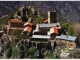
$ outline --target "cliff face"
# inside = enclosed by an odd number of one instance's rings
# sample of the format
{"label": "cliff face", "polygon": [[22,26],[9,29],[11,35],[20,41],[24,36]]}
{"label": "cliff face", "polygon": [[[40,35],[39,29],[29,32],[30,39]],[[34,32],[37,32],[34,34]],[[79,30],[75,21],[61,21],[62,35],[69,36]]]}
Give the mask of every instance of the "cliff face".
{"label": "cliff face", "polygon": [[55,1],[25,1],[27,2],[23,1],[15,1],[17,2],[10,1],[12,2],[7,1],[7,3],[5,0],[4,2],[0,2],[0,17],[10,13],[11,12],[16,9],[23,5],[26,5],[24,6],[29,5],[34,6],[39,10],[45,14],[47,14],[47,11],[51,11],[56,10],[57,12],[58,17],[59,17],[63,20],[64,20],[71,22],[75,22],[73,21],[77,22],[80,22],[80,2],[78,1],[68,1],[70,2],[66,1],[65,2],[61,1],[57,1],[59,2]]}

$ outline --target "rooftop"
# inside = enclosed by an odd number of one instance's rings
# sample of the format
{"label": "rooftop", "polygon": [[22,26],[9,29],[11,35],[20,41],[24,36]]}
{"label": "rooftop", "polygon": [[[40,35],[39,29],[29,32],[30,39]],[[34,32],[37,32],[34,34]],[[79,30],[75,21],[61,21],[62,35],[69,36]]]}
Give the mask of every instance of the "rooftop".
{"label": "rooftop", "polygon": [[56,39],[62,39],[71,41],[75,41],[77,37],[73,36],[62,35],[60,36],[56,36]]}
{"label": "rooftop", "polygon": [[50,29],[50,33],[54,33],[58,34],[58,29],[54,27],[53,27]]}
{"label": "rooftop", "polygon": [[11,23],[22,23],[22,20],[12,19],[8,21]]}
{"label": "rooftop", "polygon": [[28,22],[24,24],[24,26],[28,25],[32,26],[32,23],[30,22]]}
{"label": "rooftop", "polygon": [[31,27],[28,27],[24,28],[24,31],[31,32],[32,28]]}
{"label": "rooftop", "polygon": [[50,39],[50,36],[48,35],[34,35],[31,37],[29,38],[35,38],[46,39]]}
{"label": "rooftop", "polygon": [[48,20],[44,20],[43,23],[48,23]]}
{"label": "rooftop", "polygon": [[58,23],[51,23],[49,24],[39,24],[40,29],[41,28],[44,28],[55,27],[60,24]]}

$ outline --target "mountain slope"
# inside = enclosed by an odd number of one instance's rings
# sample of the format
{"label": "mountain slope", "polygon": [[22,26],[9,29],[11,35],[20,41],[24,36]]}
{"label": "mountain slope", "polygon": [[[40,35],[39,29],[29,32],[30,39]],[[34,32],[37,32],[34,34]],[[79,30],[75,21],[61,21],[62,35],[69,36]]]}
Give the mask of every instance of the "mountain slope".
{"label": "mountain slope", "polygon": [[45,14],[47,14],[47,11],[51,11],[56,10],[57,12],[58,17],[60,17],[60,19],[64,20],[63,21],[67,20],[65,21],[72,22],[80,22],[79,17],[80,19],[80,11],[79,13],[80,9],[80,3],[78,0],[77,2],[73,1],[68,1],[70,2],[64,1],[66,2],[61,1],[57,2],[58,1],[45,1],[47,2],[43,1],[25,1],[27,2],[23,1],[19,1],[13,2],[12,1],[10,2],[6,1],[8,2],[5,1],[4,2],[0,2],[0,9],[1,7],[0,12],[0,16],[2,16],[8,14],[12,11],[20,7],[21,6],[26,5],[24,6],[29,5],[36,7],[35,8],[39,10]]}
{"label": "mountain slope", "polygon": [[17,2],[13,2],[4,1],[0,2],[0,17],[1,17],[10,13],[14,10],[18,8],[19,6],[20,8],[20,4]]}

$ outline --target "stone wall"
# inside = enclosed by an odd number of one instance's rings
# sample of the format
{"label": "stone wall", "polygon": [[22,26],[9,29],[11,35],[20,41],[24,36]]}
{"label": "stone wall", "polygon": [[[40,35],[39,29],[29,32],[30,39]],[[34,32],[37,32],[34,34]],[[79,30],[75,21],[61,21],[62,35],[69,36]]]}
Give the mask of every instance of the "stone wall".
{"label": "stone wall", "polygon": [[76,48],[76,43],[72,41],[64,40],[56,40],[57,44],[59,45],[60,44],[67,48]]}

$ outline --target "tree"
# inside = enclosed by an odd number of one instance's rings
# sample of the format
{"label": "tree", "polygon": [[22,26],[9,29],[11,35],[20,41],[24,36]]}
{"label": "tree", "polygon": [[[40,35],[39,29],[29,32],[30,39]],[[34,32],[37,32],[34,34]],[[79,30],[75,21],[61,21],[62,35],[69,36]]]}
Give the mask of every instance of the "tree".
{"label": "tree", "polygon": [[50,59],[55,58],[54,55],[53,51],[51,51],[46,54],[47,56],[46,57]]}
{"label": "tree", "polygon": [[43,19],[40,17],[36,17],[38,18],[34,18],[33,23],[35,25],[38,23],[42,23]]}
{"label": "tree", "polygon": [[37,47],[31,47],[28,52],[32,55],[35,53],[37,49],[35,48]]}
{"label": "tree", "polygon": [[37,51],[36,47],[34,46],[30,48],[29,47],[28,54],[29,54],[28,57],[31,58],[36,58],[36,55],[35,55]]}
{"label": "tree", "polygon": [[24,15],[22,16],[21,17],[24,22],[27,22],[28,18],[27,19],[26,15]]}
{"label": "tree", "polygon": [[67,23],[62,23],[61,26],[63,28],[67,30],[68,30],[69,24]]}
{"label": "tree", "polygon": [[21,16],[21,12],[19,10],[17,13],[18,16]]}
{"label": "tree", "polygon": [[25,44],[24,48],[24,52],[25,58],[26,58],[28,54],[28,50],[29,50],[26,46]]}
{"label": "tree", "polygon": [[22,51],[24,50],[24,46],[21,44],[20,43],[19,50]]}
{"label": "tree", "polygon": [[4,51],[9,48],[11,47],[10,44],[12,42],[8,41],[4,48]]}
{"label": "tree", "polygon": [[10,48],[7,48],[5,51],[6,56],[9,58],[11,57],[12,51]]}
{"label": "tree", "polygon": [[30,16],[32,15],[31,9],[27,9],[27,13],[29,17]]}
{"label": "tree", "polygon": [[73,28],[74,27],[70,26],[68,28],[68,35],[73,36]]}
{"label": "tree", "polygon": [[20,57],[18,58],[24,58],[25,57],[24,54],[24,45],[19,42],[18,45],[19,51],[18,52]]}
{"label": "tree", "polygon": [[13,58],[17,57],[19,52],[18,53],[18,48],[14,48],[16,49],[13,49],[12,53],[11,58]]}
{"label": "tree", "polygon": [[21,42],[20,40],[17,44],[19,47],[21,43]]}
{"label": "tree", "polygon": [[23,8],[23,15],[26,15],[26,8]]}

